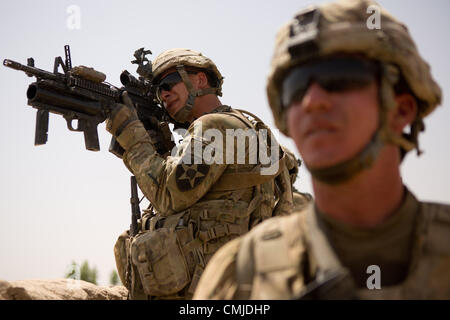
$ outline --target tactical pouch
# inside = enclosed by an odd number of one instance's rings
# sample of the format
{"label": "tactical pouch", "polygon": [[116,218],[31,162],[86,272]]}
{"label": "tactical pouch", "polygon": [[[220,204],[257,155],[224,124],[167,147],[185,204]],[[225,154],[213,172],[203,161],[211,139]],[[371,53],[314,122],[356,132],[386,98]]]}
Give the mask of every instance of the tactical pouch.
{"label": "tactical pouch", "polygon": [[189,269],[175,229],[163,228],[138,234],[133,241],[131,247],[132,264],[137,268],[145,293],[150,296],[164,296],[176,293],[183,289],[191,280]]}
{"label": "tactical pouch", "polygon": [[114,247],[114,252],[117,270],[122,284],[126,285],[127,281],[126,280],[126,275],[128,260],[127,250],[130,239],[128,230],[120,235],[117,240]]}

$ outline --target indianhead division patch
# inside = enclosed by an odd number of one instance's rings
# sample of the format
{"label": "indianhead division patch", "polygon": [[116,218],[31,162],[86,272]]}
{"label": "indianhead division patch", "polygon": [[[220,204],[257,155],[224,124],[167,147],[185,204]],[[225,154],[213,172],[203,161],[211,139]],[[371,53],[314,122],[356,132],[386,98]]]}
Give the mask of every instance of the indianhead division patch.
{"label": "indianhead division patch", "polygon": [[209,165],[203,164],[186,164],[182,163],[177,165],[176,172],[176,182],[179,189],[181,192],[189,191],[197,187],[205,178],[210,168]]}

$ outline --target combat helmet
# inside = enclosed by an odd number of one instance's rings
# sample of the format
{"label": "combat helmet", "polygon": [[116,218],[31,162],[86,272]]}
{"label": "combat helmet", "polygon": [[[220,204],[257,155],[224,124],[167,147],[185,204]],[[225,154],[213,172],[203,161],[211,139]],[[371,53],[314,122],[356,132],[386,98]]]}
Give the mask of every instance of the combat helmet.
{"label": "combat helmet", "polygon": [[[395,18],[373,0],[343,0],[316,6],[312,6],[301,11],[290,21],[281,28],[277,35],[266,89],[269,103],[277,126],[285,135],[289,136],[286,121],[286,113],[281,102],[281,84],[292,69],[311,60],[338,54],[357,54],[380,63],[381,73],[379,85],[380,117],[379,128],[369,144],[354,158],[330,168],[316,170],[309,168],[313,176],[325,182],[336,183],[346,180],[361,170],[370,166],[384,143],[393,143],[401,147],[402,155],[415,148],[420,155],[417,136],[419,132],[424,130],[423,118],[432,112],[441,102],[441,89],[432,77],[429,65],[422,59],[414,42],[410,35],[406,26]],[[400,136],[388,129],[386,123],[387,111],[395,105],[395,98],[394,86],[400,81],[404,81],[410,92],[415,96],[418,106],[417,117],[411,126],[409,134],[404,133]],[[372,12],[379,12],[380,28],[370,27],[368,21]]]}
{"label": "combat helmet", "polygon": [[[176,113],[174,117],[177,122],[185,123],[190,117],[194,103],[196,97],[211,94],[222,95],[221,89],[222,91],[223,78],[217,67],[212,60],[205,56],[201,53],[193,50],[181,48],[175,48],[163,52],[156,57],[152,63],[153,71],[153,83],[157,84],[166,71],[175,68],[180,75],[188,91],[188,98],[185,106]],[[204,70],[207,75],[210,82],[211,88],[195,90],[192,85],[188,76],[187,71],[188,68],[199,69]]]}

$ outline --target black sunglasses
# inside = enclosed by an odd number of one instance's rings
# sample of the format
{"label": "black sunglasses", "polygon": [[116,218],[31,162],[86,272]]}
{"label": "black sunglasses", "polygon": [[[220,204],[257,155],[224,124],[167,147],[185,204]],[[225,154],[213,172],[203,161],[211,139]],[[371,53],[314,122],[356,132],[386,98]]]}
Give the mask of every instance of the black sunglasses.
{"label": "black sunglasses", "polygon": [[[177,71],[173,71],[175,72],[170,73],[160,80],[158,85],[156,91],[157,98],[161,101],[161,93],[163,90],[166,91],[171,91],[174,86],[179,83],[183,81],[181,76]],[[197,74],[197,72],[187,70],[186,72],[189,74]]]}
{"label": "black sunglasses", "polygon": [[177,84],[183,80],[177,71],[174,72],[167,75],[163,78],[160,81],[158,85],[158,89],[159,91],[166,90],[164,91],[169,91]]}
{"label": "black sunglasses", "polygon": [[375,62],[356,58],[334,58],[316,62],[309,64],[300,66],[291,71],[282,84],[282,89],[281,100],[283,108],[288,108],[292,102],[298,102],[302,100],[305,93],[313,81],[317,82],[322,88],[330,92],[344,92],[349,90],[360,89],[370,85],[377,77],[379,73],[379,67]]}

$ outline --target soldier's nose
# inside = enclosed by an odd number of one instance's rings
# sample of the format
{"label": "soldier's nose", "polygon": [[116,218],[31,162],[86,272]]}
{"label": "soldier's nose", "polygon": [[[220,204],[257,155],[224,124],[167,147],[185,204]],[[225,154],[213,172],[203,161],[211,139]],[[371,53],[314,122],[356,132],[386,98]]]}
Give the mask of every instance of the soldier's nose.
{"label": "soldier's nose", "polygon": [[321,87],[317,82],[312,82],[306,91],[303,97],[301,104],[305,112],[324,111],[330,109],[332,105],[332,101],[331,101],[329,92]]}

